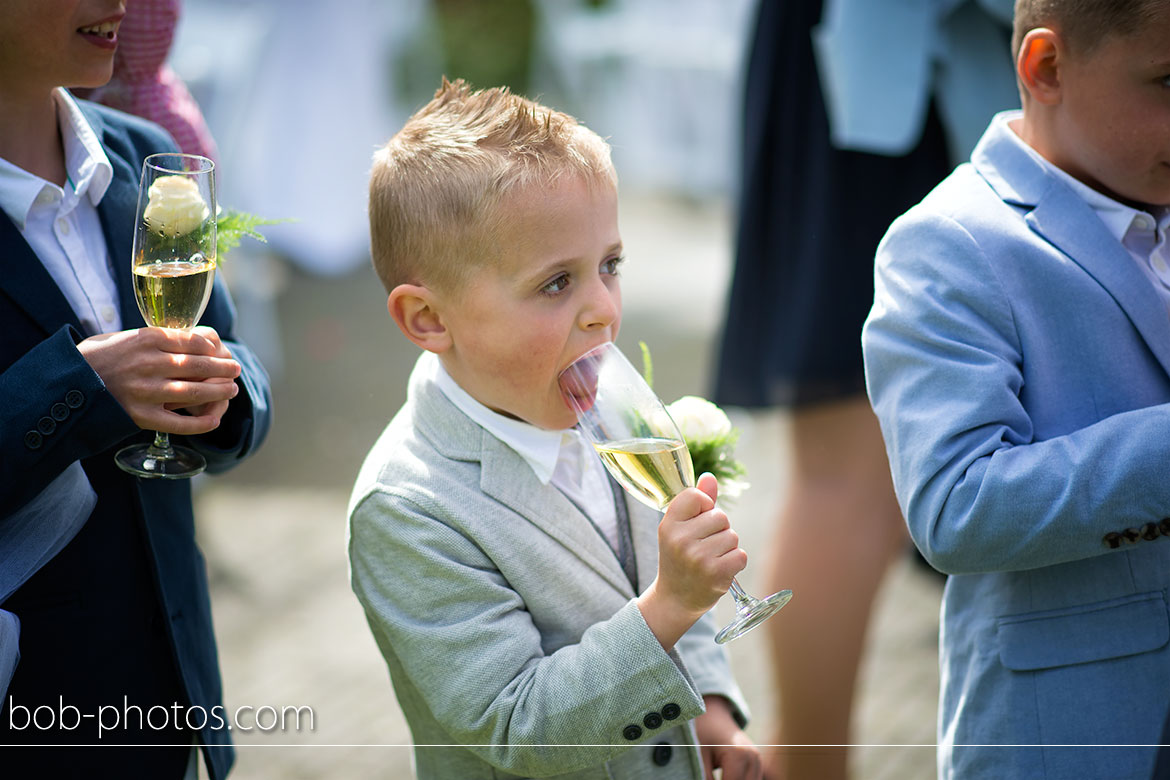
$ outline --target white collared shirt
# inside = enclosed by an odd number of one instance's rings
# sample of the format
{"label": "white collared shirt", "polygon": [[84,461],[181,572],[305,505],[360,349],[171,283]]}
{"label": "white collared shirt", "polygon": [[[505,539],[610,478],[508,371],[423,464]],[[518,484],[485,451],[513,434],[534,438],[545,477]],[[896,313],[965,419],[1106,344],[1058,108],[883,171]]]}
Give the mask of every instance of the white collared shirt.
{"label": "white collared shirt", "polygon": [[[122,329],[118,293],[97,209],[113,176],[113,169],[95,133],[68,92],[59,88],[54,91],[59,126],[64,148],[67,180],[64,188],[26,171],[0,157],[0,207],[12,220],[58,286],[78,318],[87,336]],[[128,258],[113,258],[119,262],[131,263]]]}
{"label": "white collared shirt", "polygon": [[542,484],[551,484],[562,492],[587,515],[602,532],[614,550],[619,549],[616,512],[613,494],[600,459],[576,429],[553,431],[542,429],[523,421],[506,417],[490,409],[475,399],[456,383],[434,354],[426,354],[423,359],[431,372],[430,377],[451,402],[471,419],[515,451],[532,469]]}
{"label": "white collared shirt", "polygon": [[[1109,232],[1124,246],[1159,294],[1160,298],[1170,307],[1170,258],[1166,238],[1170,223],[1170,209],[1163,207],[1151,207],[1147,210],[1137,209],[1116,200],[1088,186],[1046,159],[1013,132],[1009,132],[1010,137],[1051,173],[1070,187],[1100,218]],[[1012,117],[995,121],[1010,121]]]}

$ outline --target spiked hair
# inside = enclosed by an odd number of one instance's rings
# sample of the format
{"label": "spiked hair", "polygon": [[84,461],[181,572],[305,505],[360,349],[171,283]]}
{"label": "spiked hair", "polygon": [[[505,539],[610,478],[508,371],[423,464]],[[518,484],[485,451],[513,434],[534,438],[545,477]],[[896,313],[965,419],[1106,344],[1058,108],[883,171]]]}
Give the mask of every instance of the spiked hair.
{"label": "spiked hair", "polygon": [[371,253],[375,269],[388,292],[403,282],[455,290],[471,270],[497,256],[501,249],[497,240],[502,219],[499,206],[511,192],[534,185],[550,184],[563,176],[579,177],[591,185],[617,186],[607,143],[572,117],[511,93],[506,87],[473,91],[461,79],[451,83],[445,78],[431,101],[414,114],[390,141],[375,153],[370,177],[369,206]]}

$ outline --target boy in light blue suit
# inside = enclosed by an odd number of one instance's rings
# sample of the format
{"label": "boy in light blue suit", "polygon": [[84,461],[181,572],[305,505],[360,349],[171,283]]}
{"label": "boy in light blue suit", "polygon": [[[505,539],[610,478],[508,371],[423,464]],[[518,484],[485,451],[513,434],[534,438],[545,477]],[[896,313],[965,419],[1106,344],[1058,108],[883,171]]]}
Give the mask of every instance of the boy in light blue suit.
{"label": "boy in light blue suit", "polygon": [[558,374],[585,351],[616,338],[621,315],[616,179],[605,142],[570,117],[497,88],[478,92],[448,82],[375,157],[370,186],[371,244],[375,267],[388,291],[388,311],[403,334],[424,350],[411,377],[408,399],[367,456],[349,504],[351,577],[412,732],[418,778],[572,777],[578,780],[701,779],[720,766],[726,780],[760,778],[760,757],[743,732],[745,707],[707,613],[747,561],[723,513],[715,508],[716,481],[708,474],[672,502],[664,517],[626,499],[580,436],[557,384]]}
{"label": "boy in light blue suit", "polygon": [[936,567],[951,574],[942,607],[939,776],[945,777],[1046,778],[1149,778],[1158,742],[1170,697],[1170,539],[1170,375],[1170,257],[1165,240],[1170,202],[1170,3],[1165,0],[1018,0],[1013,43],[1023,111],[997,115],[972,156],[921,203],[894,223],[877,252],[875,304],[863,332],[868,388],[885,436],[897,493],[915,542]]}

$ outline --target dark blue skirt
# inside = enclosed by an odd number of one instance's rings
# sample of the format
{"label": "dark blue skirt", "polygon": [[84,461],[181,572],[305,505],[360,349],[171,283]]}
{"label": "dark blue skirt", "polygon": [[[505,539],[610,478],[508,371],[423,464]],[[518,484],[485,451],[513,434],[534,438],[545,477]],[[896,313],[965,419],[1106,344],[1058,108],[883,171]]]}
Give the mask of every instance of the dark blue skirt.
{"label": "dark blue skirt", "polygon": [[821,14],[821,0],[764,0],[759,5],[746,82],[735,265],[719,347],[714,393],[716,403],[750,407],[790,406],[844,398],[864,391],[860,330],[873,301],[873,262],[876,246],[892,221],[922,198],[951,171],[943,129],[932,107],[919,145],[905,156],[893,157],[840,150],[832,147],[810,35]]}

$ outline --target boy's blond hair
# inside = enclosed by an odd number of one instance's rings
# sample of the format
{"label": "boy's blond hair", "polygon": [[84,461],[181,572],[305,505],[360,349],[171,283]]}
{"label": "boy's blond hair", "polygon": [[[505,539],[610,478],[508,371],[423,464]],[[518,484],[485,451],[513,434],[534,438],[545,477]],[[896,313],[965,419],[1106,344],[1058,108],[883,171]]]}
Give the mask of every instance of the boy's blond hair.
{"label": "boy's blond hair", "polygon": [[457,289],[471,270],[496,257],[503,250],[498,239],[504,216],[498,206],[508,193],[533,184],[547,185],[564,175],[578,176],[591,184],[617,185],[607,143],[572,117],[511,93],[506,87],[474,91],[460,79],[452,83],[445,79],[432,100],[409,119],[403,128],[374,155],[369,194],[371,249],[374,267],[388,292],[404,282],[442,289]]}
{"label": "boy's blond hair", "polygon": [[1110,35],[1128,35],[1137,31],[1160,8],[1165,8],[1169,0],[1015,0],[1012,47],[1013,57],[1017,56],[1024,36],[1031,30],[1040,27],[1049,27],[1057,31],[1072,50],[1082,55],[1091,53],[1100,42]]}

